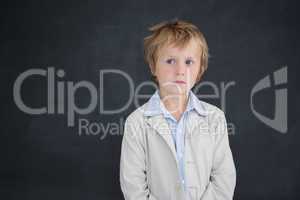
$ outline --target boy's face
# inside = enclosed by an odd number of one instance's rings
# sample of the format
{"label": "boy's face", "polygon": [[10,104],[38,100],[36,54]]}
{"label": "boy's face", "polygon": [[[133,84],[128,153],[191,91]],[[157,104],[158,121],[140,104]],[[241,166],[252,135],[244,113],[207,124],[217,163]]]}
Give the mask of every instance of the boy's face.
{"label": "boy's face", "polygon": [[185,47],[181,48],[175,47],[173,44],[169,45],[164,45],[158,52],[157,60],[154,74],[157,78],[159,85],[159,89],[163,91],[166,94],[179,95],[186,94],[194,85],[196,81],[198,74],[200,70],[200,61],[201,51],[198,40],[192,38]]}

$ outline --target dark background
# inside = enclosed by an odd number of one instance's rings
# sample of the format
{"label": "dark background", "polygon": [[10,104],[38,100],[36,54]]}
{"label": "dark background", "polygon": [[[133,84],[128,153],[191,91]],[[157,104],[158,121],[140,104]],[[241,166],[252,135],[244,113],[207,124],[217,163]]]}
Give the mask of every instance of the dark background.
{"label": "dark background", "polygon": [[[0,199],[123,199],[119,184],[119,163],[122,135],[110,135],[101,141],[98,135],[78,136],[78,127],[68,127],[66,115],[57,114],[47,115],[29,115],[19,110],[13,99],[13,83],[22,72],[32,68],[46,69],[51,66],[65,71],[65,77],[60,80],[77,82],[86,79],[98,87],[100,69],[118,69],[128,73],[137,84],[150,79],[150,71],[143,60],[142,38],[148,35],[147,28],[156,23],[176,17],[196,24],[205,35],[210,49],[211,57],[208,70],[202,80],[217,83],[235,81],[236,85],[228,90],[226,100],[226,113],[227,121],[236,124],[236,134],[230,136],[230,142],[237,170],[237,183],[234,200],[271,199],[300,199],[299,118],[299,64],[300,41],[299,8],[297,1],[246,1],[114,1],[11,1],[1,2],[0,54],[1,84],[0,173]],[[283,134],[265,125],[254,116],[250,109],[249,97],[251,89],[259,80],[286,65],[288,66],[288,108],[288,132]],[[113,76],[104,81],[106,90],[104,98],[106,108],[114,108],[122,106],[128,97],[128,86],[121,77]],[[46,83],[44,78],[32,78],[26,82],[22,91],[23,98],[27,104],[37,107],[45,105],[46,95]],[[135,109],[133,103],[126,111],[113,115],[104,115],[94,111],[87,115],[75,116],[102,123],[117,122]],[[258,110],[268,116],[272,117],[274,108],[274,91],[270,90],[257,96],[255,103]],[[84,108],[89,102],[90,98],[87,92],[83,90],[76,95],[76,104]],[[219,107],[221,99],[202,99]],[[152,94],[154,89],[145,89],[144,94]],[[203,93],[211,92],[203,89]]]}

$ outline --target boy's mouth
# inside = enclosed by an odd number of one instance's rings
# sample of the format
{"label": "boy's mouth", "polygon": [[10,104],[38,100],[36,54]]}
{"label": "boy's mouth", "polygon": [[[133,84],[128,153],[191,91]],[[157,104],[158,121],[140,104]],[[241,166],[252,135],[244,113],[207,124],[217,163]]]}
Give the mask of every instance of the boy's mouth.
{"label": "boy's mouth", "polygon": [[184,81],[178,80],[173,82],[176,82],[174,83],[181,84],[186,84],[186,82]]}

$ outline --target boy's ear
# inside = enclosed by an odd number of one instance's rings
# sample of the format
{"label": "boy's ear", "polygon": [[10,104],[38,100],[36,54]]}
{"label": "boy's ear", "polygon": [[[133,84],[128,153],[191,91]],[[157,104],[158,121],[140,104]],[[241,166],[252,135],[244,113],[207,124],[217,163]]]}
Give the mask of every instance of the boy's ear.
{"label": "boy's ear", "polygon": [[150,65],[150,69],[153,76],[155,76],[155,69],[153,65]]}

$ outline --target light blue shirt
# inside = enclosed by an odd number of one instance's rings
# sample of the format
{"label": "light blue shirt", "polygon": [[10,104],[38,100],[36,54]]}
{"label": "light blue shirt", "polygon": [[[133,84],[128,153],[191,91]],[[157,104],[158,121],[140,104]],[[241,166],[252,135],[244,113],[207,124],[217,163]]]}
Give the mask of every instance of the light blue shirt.
{"label": "light blue shirt", "polygon": [[159,114],[163,114],[164,117],[167,121],[172,134],[176,150],[176,155],[178,160],[179,166],[179,173],[181,180],[182,183],[186,191],[185,177],[184,172],[184,155],[185,143],[184,139],[185,127],[187,117],[190,112],[197,112],[201,115],[204,111],[202,106],[200,102],[193,92],[190,90],[188,93],[188,101],[186,109],[182,114],[179,120],[177,121],[172,115],[165,107],[160,98],[159,94],[159,90],[156,90],[156,91],[150,99],[149,102],[149,110],[152,112],[147,114],[152,116]]}

